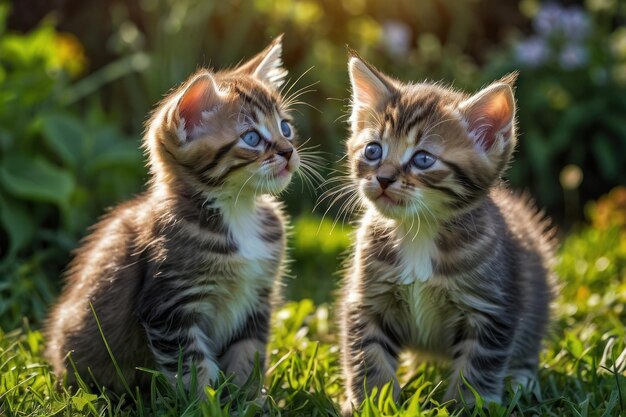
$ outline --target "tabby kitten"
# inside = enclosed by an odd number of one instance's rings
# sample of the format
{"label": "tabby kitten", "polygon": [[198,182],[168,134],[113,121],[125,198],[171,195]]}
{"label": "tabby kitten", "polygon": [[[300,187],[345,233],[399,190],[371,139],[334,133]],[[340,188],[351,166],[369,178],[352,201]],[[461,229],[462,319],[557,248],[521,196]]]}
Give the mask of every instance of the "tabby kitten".
{"label": "tabby kitten", "polygon": [[[149,376],[136,367],[158,368],[173,381],[179,378],[188,386],[195,367],[199,389],[215,381],[221,370],[237,384],[245,382],[252,370],[257,355],[263,366],[273,300],[281,276],[285,247],[285,218],[280,204],[272,196],[285,188],[300,162],[288,109],[278,90],[286,74],[281,62],[282,44],[279,37],[256,57],[235,69],[219,72],[201,69],[164,99],[148,122],[145,141],[151,175],[148,190],[142,195],[115,208],[98,223],[78,251],[67,272],[67,283],[60,300],[47,321],[47,356],[58,375],[66,374],[72,383],[74,374],[69,364],[70,357],[83,379],[92,372],[96,384],[120,392],[123,388],[99,331],[94,312],[99,321],[105,338],[128,384],[147,388]],[[182,374],[178,374],[179,356],[182,360]]]}
{"label": "tabby kitten", "polygon": [[500,178],[508,163],[515,145],[515,102],[512,89],[515,75],[509,76],[470,96],[434,83],[404,84],[383,74],[356,56],[348,61],[352,90],[351,136],[347,143],[351,180],[365,208],[357,234],[353,257],[344,280],[340,308],[342,359],[347,391],[346,413],[357,406],[372,389],[393,381],[395,398],[401,389],[395,376],[400,350],[410,349],[451,359],[452,368],[445,400],[462,400],[472,405],[474,398],[462,377],[488,401],[501,402],[504,377],[509,374],[519,383],[527,386],[534,382],[541,343],[549,316],[551,243],[546,223],[526,199],[516,197],[502,185]]}

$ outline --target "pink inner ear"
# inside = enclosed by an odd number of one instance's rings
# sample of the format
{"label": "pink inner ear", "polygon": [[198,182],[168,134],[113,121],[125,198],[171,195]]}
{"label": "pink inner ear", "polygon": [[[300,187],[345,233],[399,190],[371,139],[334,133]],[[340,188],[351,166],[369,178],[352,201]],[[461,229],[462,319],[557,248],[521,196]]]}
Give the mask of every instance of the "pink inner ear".
{"label": "pink inner ear", "polygon": [[185,93],[179,105],[179,114],[181,118],[184,118],[186,130],[190,132],[192,128],[196,126],[200,123],[202,116],[202,112],[210,108],[211,106],[210,100],[213,93],[213,86],[211,80],[207,79],[203,79],[195,82]]}
{"label": "pink inner ear", "polygon": [[497,93],[474,104],[468,114],[469,128],[470,132],[475,136],[475,140],[486,150],[490,150],[496,141],[498,133],[501,133],[505,140],[509,139],[511,135],[512,120],[514,111],[512,102],[507,98],[506,94],[501,93]]}

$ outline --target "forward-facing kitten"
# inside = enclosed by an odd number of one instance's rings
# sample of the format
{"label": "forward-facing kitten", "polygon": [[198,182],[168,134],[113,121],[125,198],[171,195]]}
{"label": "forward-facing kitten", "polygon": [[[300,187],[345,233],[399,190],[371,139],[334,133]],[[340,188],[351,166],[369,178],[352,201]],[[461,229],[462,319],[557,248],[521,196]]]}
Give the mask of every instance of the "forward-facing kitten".
{"label": "forward-facing kitten", "polygon": [[516,77],[508,76],[471,96],[431,83],[407,84],[390,78],[355,56],[350,59],[349,69],[353,92],[351,123],[352,134],[347,143],[351,178],[365,208],[356,237],[355,252],[344,280],[340,309],[342,357],[347,393],[346,412],[359,405],[368,391],[394,380],[396,397],[400,390],[396,376],[398,353],[406,348],[447,357],[453,364],[444,400],[455,399],[473,403],[474,397],[462,380],[461,375],[488,401],[501,402],[505,375],[526,386],[535,380],[541,342],[549,316],[551,239],[545,232],[547,224],[527,200],[516,197],[502,185],[500,178],[508,163],[515,144],[515,102],[511,85]]}
{"label": "forward-facing kitten", "polygon": [[[152,179],[144,194],[115,208],[98,223],[79,249],[67,272],[67,284],[47,323],[47,356],[59,376],[67,372],[70,383],[75,375],[66,357],[69,353],[82,377],[88,380],[91,370],[97,384],[120,392],[123,387],[100,335],[90,304],[98,317],[105,337],[129,385],[145,387],[149,376],[135,368],[139,366],[159,369],[172,380],[179,377],[188,385],[193,365],[196,369],[199,389],[215,381],[221,370],[237,384],[243,383],[252,371],[256,354],[263,366],[273,300],[282,271],[285,246],[285,219],[280,204],[271,196],[287,186],[300,161],[288,110],[277,89],[286,75],[281,62],[282,43],[279,37],[256,57],[235,69],[221,72],[200,70],[162,101],[148,123],[145,142]],[[182,355],[182,375],[177,375],[179,355]]]}

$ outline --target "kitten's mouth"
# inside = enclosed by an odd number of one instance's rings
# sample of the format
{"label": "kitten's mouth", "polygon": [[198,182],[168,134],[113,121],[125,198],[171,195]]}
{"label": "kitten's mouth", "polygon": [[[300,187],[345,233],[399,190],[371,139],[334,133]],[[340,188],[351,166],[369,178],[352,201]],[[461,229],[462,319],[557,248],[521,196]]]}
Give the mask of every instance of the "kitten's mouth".
{"label": "kitten's mouth", "polygon": [[394,206],[398,206],[402,205],[401,202],[394,199],[388,195],[383,191],[375,200],[378,203],[382,203],[386,205]]}
{"label": "kitten's mouth", "polygon": [[288,162],[284,162],[286,163],[279,163],[275,165],[277,166],[272,167],[272,173],[271,175],[275,178],[282,179],[288,177],[292,174],[292,170],[291,170]]}
{"label": "kitten's mouth", "polygon": [[288,164],[287,164],[275,174],[276,177],[281,178],[289,176],[291,173],[291,171]]}

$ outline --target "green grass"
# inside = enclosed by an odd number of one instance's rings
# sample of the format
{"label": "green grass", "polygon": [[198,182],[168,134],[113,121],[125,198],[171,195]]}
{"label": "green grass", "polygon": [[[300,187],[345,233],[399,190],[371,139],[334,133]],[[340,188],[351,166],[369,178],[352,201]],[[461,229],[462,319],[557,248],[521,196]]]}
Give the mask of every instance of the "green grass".
{"label": "green grass", "polygon": [[[333,309],[325,305],[316,306],[309,300],[287,303],[274,316],[270,346],[270,367],[264,380],[266,393],[251,400],[249,393],[261,377],[260,372],[241,390],[224,381],[217,389],[206,388],[206,400],[200,401],[181,387],[170,387],[159,374],[153,373],[152,393],[148,399],[131,393],[118,397],[111,393],[95,394],[82,385],[75,393],[55,390],[56,379],[42,357],[44,342],[41,333],[25,323],[20,329],[0,334],[0,416],[68,415],[111,416],[184,415],[227,416],[338,416],[342,392]],[[555,305],[553,325],[542,356],[540,374],[542,399],[538,401],[531,395],[507,389],[505,405],[473,411],[476,416],[626,416],[626,230],[615,227],[596,229],[589,227],[572,234],[563,244],[557,266],[561,284]],[[368,399],[358,416],[445,416],[451,414],[439,403],[446,387],[446,364],[422,364],[416,367],[402,366],[400,376],[406,383],[399,404],[394,404],[385,392],[378,400]]]}

